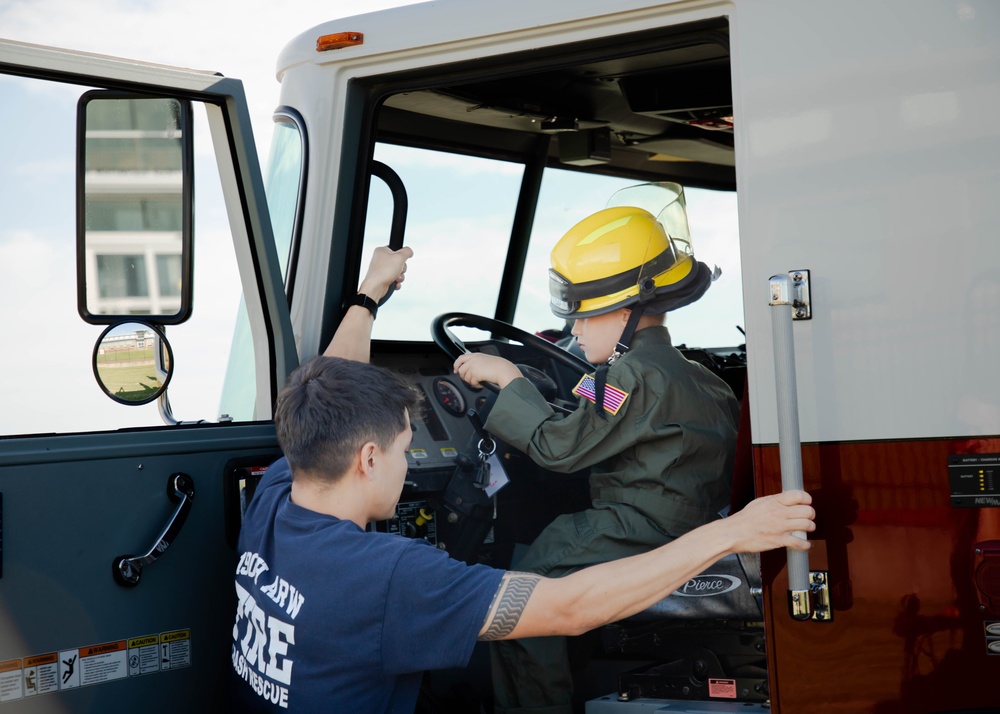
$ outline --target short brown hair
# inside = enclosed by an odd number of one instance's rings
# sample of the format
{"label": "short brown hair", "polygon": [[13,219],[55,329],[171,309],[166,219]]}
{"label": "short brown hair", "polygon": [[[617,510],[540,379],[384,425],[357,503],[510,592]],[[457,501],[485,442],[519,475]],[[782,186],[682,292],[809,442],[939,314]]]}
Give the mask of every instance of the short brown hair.
{"label": "short brown hair", "polygon": [[413,412],[421,400],[420,394],[388,370],[365,363],[331,357],[317,357],[303,364],[290,375],[287,384],[278,396],[275,417],[278,441],[293,471],[304,470],[329,481],[334,481],[344,474],[360,448],[369,441],[386,450],[406,427],[406,415]]}

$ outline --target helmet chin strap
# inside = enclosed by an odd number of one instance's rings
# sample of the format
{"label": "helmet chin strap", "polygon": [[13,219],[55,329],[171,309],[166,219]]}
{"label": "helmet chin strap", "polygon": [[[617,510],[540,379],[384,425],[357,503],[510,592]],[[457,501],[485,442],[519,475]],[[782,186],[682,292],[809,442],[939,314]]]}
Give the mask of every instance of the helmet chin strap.
{"label": "helmet chin strap", "polygon": [[704,263],[696,262],[691,273],[671,288],[669,294],[657,296],[655,292],[655,284],[651,281],[640,285],[638,302],[633,304],[628,319],[614,351],[605,364],[598,367],[595,373],[595,405],[601,418],[607,419],[606,411],[603,407],[607,372],[611,364],[628,352],[639,321],[644,314],[660,314],[689,304],[700,298],[706,291],[717,275],[708,269]]}
{"label": "helmet chin strap", "polygon": [[642,302],[633,305],[628,319],[614,351],[605,363],[598,367],[595,374],[595,407],[602,419],[608,419],[604,407],[604,400],[607,372],[610,365],[630,350],[630,344],[639,321],[644,313]]}

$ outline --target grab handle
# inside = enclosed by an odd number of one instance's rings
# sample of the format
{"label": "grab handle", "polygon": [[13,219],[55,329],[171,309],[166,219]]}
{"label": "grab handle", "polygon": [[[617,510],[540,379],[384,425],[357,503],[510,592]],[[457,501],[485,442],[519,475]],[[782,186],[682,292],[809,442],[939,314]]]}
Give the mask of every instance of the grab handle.
{"label": "grab handle", "polygon": [[[798,413],[794,345],[792,330],[794,301],[790,277],[786,275],[774,275],[769,280],[776,389],[780,464],[782,491],[801,490],[803,486],[801,448]],[[797,620],[805,620],[811,617],[809,558],[807,552],[787,548],[790,615]],[[806,539],[806,532],[793,532],[796,536]]]}
{"label": "grab handle", "polygon": [[[403,246],[408,208],[408,199],[406,189],[399,175],[387,165],[381,162],[373,161],[371,167],[371,175],[380,178],[389,189],[393,200],[393,209],[388,247],[394,251],[398,251]],[[396,288],[395,282],[389,286],[385,296],[378,302],[380,308],[391,296]]]}
{"label": "grab handle", "polygon": [[190,476],[182,473],[175,473],[168,478],[167,493],[170,500],[179,503],[150,548],[144,555],[139,556],[125,555],[116,557],[113,562],[113,577],[118,584],[124,587],[134,587],[138,585],[143,567],[152,564],[164,553],[177,536],[190,511],[194,496],[194,483]]}

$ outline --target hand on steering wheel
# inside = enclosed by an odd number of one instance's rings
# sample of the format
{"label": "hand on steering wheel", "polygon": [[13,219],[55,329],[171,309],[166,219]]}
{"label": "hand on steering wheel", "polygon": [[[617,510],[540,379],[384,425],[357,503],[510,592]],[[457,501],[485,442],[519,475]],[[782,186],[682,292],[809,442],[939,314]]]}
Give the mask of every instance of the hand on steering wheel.
{"label": "hand on steering wheel", "polygon": [[[460,356],[471,352],[452,330],[453,327],[469,327],[492,333],[495,338],[500,337],[517,342],[547,358],[554,360],[577,374],[584,374],[593,370],[593,365],[579,358],[551,342],[507,323],[482,316],[466,313],[455,312],[438,315],[432,322],[431,329],[433,341],[453,360],[457,360]],[[483,384],[494,391],[498,391],[497,386],[487,382]],[[537,375],[538,371],[528,370],[527,378]]]}

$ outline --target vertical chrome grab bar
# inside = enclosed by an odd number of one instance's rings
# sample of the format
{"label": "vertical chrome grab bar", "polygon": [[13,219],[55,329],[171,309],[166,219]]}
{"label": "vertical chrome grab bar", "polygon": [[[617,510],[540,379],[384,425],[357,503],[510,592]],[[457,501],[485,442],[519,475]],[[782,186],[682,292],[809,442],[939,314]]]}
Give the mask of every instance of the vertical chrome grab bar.
{"label": "vertical chrome grab bar", "polygon": [[[794,344],[792,331],[793,315],[793,301],[791,281],[787,275],[774,275],[769,280],[776,391],[781,479],[783,491],[803,488],[801,445],[797,404],[797,395]],[[805,620],[811,617],[808,552],[790,549],[786,549],[789,581],[789,607],[791,616],[797,620]],[[795,536],[806,538],[806,532],[795,532]]]}

